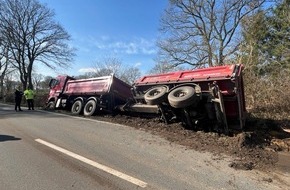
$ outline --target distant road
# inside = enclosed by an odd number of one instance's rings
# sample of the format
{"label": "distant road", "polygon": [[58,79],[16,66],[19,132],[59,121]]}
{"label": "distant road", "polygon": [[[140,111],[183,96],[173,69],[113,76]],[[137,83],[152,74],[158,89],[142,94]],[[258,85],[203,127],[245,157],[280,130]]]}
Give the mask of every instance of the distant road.
{"label": "distant road", "polygon": [[161,138],[131,127],[123,126],[80,117],[75,117],[38,110],[33,111],[27,110],[20,112],[15,112],[12,106],[0,103],[0,190],[69,190],[74,189],[78,190],[107,189],[157,189],[187,190],[204,189],[284,189],[289,187],[284,184],[279,184],[277,179],[270,183],[266,180],[273,177],[257,171],[238,171],[228,167],[229,159],[218,159],[209,154],[196,152],[177,145],[172,144]]}

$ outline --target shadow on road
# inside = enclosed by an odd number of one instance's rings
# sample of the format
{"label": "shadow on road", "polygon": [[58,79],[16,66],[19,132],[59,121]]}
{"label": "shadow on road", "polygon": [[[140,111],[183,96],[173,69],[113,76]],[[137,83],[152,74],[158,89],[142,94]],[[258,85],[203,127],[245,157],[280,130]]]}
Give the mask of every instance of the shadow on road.
{"label": "shadow on road", "polygon": [[13,136],[7,135],[1,135],[0,133],[0,142],[9,141],[17,140],[21,140],[21,138],[17,138]]}

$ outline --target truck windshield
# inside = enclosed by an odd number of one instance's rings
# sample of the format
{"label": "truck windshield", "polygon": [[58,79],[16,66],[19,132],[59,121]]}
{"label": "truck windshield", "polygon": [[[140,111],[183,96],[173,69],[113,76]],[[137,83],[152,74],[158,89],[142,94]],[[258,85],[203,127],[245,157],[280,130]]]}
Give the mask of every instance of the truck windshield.
{"label": "truck windshield", "polygon": [[49,83],[49,87],[52,88],[54,88],[58,83],[59,85],[59,81],[55,79],[51,79]]}

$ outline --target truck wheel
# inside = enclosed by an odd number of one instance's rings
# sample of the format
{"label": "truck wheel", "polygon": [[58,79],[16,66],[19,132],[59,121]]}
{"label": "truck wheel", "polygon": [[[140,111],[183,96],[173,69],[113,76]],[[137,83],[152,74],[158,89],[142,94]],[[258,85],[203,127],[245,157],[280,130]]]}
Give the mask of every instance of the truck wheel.
{"label": "truck wheel", "polygon": [[80,114],[82,110],[83,104],[81,100],[77,100],[77,102],[76,100],[72,106],[71,110],[72,114],[77,115],[79,115]]}
{"label": "truck wheel", "polygon": [[54,101],[50,101],[46,106],[46,110],[54,110],[55,108],[55,102]]}
{"label": "truck wheel", "polygon": [[165,86],[159,86],[152,88],[152,89],[145,93],[144,98],[147,104],[152,105],[157,105],[161,103],[165,100],[167,92],[167,87]]}
{"label": "truck wheel", "polygon": [[84,111],[84,116],[91,116],[95,113],[97,106],[97,104],[95,100],[90,100],[85,104]]}
{"label": "truck wheel", "polygon": [[168,100],[171,106],[175,108],[183,108],[188,106],[194,103],[195,96],[195,90],[193,87],[189,86],[181,86],[183,87],[179,87],[170,92],[168,96]]}

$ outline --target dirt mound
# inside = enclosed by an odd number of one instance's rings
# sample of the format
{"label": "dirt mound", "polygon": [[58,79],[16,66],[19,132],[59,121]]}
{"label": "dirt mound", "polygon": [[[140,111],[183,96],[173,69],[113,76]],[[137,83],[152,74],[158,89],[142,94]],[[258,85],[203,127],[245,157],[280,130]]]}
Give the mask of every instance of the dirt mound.
{"label": "dirt mound", "polygon": [[215,155],[216,159],[222,159],[225,154],[234,158],[232,162],[228,166],[238,169],[249,170],[254,169],[269,170],[269,168],[274,168],[275,164],[278,160],[278,156],[277,151],[289,151],[290,143],[290,134],[282,130],[276,125],[278,124],[270,123],[261,125],[256,121],[252,121],[248,123],[248,128],[243,132],[234,132],[229,136],[212,132],[187,130],[180,123],[176,123],[167,125],[156,118],[144,118],[121,115],[112,116],[108,115],[103,116],[94,116],[95,119],[128,125],[135,128],[144,130],[156,135],[163,137],[171,142],[179,144],[194,150],[201,151],[211,152]]}
{"label": "dirt mound", "polygon": [[[290,133],[282,129],[285,128],[290,129],[290,121],[284,121],[281,123],[275,121],[250,118],[246,125],[246,127],[243,132],[239,131],[231,131],[230,136],[213,132],[197,131],[185,129],[181,123],[166,124],[155,117],[150,117],[148,118],[124,115],[100,115],[89,117],[92,119],[127,125],[138,129],[143,130],[162,137],[166,139],[170,142],[185,146],[189,149],[192,149],[203,152],[210,152],[214,154],[214,159],[223,159],[225,155],[234,158],[228,166],[237,169],[248,170],[257,169],[265,171],[270,171],[276,168],[276,164],[278,161],[278,152],[281,151],[286,152],[288,156],[290,149]],[[57,110],[60,112],[68,114],[68,112]]]}

